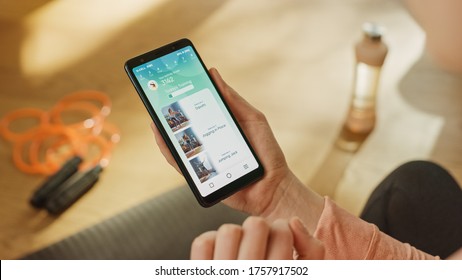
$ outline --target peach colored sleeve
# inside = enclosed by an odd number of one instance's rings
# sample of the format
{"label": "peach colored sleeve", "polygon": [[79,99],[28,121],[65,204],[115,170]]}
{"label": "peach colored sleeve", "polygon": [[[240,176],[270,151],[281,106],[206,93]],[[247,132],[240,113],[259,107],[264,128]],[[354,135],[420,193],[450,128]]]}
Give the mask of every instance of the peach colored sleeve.
{"label": "peach colored sleeve", "polygon": [[417,249],[406,243],[401,242],[383,233],[374,225],[366,222],[342,209],[338,206],[330,199],[326,197],[324,209],[315,232],[314,237],[323,242],[326,250],[325,259],[390,259],[439,259],[436,257],[432,256]]}

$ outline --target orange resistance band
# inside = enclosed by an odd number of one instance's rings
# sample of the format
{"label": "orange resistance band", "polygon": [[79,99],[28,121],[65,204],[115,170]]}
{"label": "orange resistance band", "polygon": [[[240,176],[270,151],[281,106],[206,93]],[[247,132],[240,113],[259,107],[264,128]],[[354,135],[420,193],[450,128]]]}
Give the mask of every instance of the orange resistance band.
{"label": "orange resistance band", "polygon": [[[13,144],[13,161],[17,168],[25,173],[50,175],[58,170],[64,161],[73,155],[79,155],[85,159],[80,169],[86,169],[99,164],[103,166],[107,165],[112,151],[116,143],[120,141],[120,132],[117,126],[105,120],[111,110],[111,102],[107,95],[98,91],[88,90],[71,93],[59,100],[49,112],[33,108],[20,109],[7,113],[0,121],[0,135]],[[35,120],[36,125],[21,132],[13,132],[10,127],[15,122],[27,119]],[[82,116],[85,112],[89,117],[73,123],[65,123],[62,114]]]}

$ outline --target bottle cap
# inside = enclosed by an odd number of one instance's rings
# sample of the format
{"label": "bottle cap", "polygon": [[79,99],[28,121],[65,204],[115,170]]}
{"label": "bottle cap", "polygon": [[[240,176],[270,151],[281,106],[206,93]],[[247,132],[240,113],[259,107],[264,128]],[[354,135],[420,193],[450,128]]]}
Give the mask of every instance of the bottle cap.
{"label": "bottle cap", "polygon": [[370,22],[365,22],[362,27],[362,29],[365,35],[373,40],[380,40],[383,35],[385,31],[385,27],[376,23]]}

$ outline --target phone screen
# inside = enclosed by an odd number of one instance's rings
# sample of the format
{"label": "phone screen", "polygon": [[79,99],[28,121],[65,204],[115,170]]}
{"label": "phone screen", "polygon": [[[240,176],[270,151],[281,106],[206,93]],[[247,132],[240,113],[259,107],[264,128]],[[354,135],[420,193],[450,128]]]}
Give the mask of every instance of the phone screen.
{"label": "phone screen", "polygon": [[260,177],[263,173],[262,167],[210,78],[204,65],[191,43],[185,39],[178,43],[171,43],[169,52],[165,53],[167,47],[157,55],[146,55],[148,59],[143,63],[127,70],[136,81],[138,91],[155,122],[172,151],[177,161],[181,162],[181,168],[187,180],[204,206],[208,206],[227,196],[246,184]]}

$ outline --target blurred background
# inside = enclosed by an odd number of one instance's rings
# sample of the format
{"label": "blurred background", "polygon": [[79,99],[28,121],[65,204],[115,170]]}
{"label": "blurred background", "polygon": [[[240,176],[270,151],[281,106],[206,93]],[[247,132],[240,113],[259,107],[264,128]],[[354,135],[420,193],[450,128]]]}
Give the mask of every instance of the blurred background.
{"label": "blurred background", "polygon": [[[432,159],[444,165],[461,183],[462,179],[462,83],[460,75],[440,69],[425,51],[425,34],[400,0],[288,0],[284,1],[204,0],[141,0],[121,1],[57,0],[12,1],[0,0],[0,117],[15,109],[30,107],[48,110],[62,97],[75,90],[94,89],[108,93],[113,103],[112,112],[108,119],[121,129],[121,138],[112,155],[110,163],[93,189],[62,215],[55,217],[31,207],[28,202],[34,190],[44,180],[43,176],[27,175],[16,169],[12,162],[12,143],[0,139],[0,259],[13,259],[51,244],[162,193],[185,184],[184,180],[164,159],[156,145],[149,125],[151,121],[122,67],[127,59],[183,37],[191,38],[207,66],[218,68],[225,80],[253,105],[265,113],[293,171],[303,181],[320,193],[334,198],[339,204],[355,214],[359,213],[371,191],[385,175],[400,164],[413,159]],[[338,151],[333,145],[345,118],[351,96],[355,61],[353,45],[362,37],[361,28],[364,21],[379,22],[387,28],[383,39],[389,49],[379,84],[376,128],[356,154]]]}

